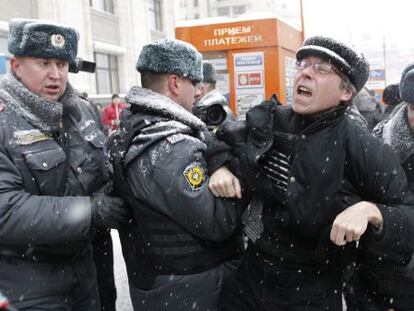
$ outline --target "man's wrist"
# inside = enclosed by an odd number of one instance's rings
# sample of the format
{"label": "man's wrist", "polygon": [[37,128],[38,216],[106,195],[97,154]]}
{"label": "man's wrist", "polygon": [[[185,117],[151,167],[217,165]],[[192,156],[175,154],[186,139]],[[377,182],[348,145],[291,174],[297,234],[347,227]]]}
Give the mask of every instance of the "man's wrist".
{"label": "man's wrist", "polygon": [[382,227],[383,223],[383,218],[380,210],[376,205],[376,204],[370,202],[366,202],[367,206],[366,204],[368,218],[368,222],[373,226],[376,228],[378,228]]}

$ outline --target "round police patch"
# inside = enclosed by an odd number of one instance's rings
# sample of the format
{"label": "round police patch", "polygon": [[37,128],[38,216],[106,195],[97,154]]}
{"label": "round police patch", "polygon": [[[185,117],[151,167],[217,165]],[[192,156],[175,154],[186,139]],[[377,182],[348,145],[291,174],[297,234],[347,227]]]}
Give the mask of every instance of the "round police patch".
{"label": "round police patch", "polygon": [[205,180],[205,173],[203,168],[197,163],[193,163],[184,170],[183,174],[185,177],[192,190],[197,190],[204,184]]}
{"label": "round police patch", "polygon": [[59,34],[52,34],[50,38],[51,39],[51,43],[54,47],[61,48],[65,45],[65,39],[63,35]]}

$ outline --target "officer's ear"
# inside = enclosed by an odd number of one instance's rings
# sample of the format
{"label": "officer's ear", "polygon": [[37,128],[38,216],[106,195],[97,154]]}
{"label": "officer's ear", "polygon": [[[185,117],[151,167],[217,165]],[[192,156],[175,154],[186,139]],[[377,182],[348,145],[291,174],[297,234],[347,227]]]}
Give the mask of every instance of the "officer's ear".
{"label": "officer's ear", "polygon": [[178,97],[180,93],[181,79],[181,78],[176,75],[169,75],[167,79],[167,85],[168,89],[173,95]]}
{"label": "officer's ear", "polygon": [[13,72],[20,78],[19,72],[23,62],[23,59],[19,57],[12,57],[10,60],[10,67]]}

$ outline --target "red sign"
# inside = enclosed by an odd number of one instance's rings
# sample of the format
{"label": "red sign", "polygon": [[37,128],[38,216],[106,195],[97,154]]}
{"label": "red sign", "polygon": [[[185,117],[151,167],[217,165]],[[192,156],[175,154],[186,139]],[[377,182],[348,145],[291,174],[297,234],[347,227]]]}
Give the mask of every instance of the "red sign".
{"label": "red sign", "polygon": [[259,71],[257,72],[241,72],[237,73],[237,86],[238,88],[261,87],[263,86],[262,74],[263,73]]}

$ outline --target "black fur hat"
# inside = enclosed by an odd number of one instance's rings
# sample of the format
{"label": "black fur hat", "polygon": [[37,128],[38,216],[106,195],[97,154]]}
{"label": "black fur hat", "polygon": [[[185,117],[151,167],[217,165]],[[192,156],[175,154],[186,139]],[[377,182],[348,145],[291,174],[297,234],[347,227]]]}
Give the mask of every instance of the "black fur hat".
{"label": "black fur hat", "polygon": [[214,84],[216,83],[216,79],[215,70],[213,66],[210,62],[206,61],[203,61],[203,77],[204,75],[203,82],[205,82]]}
{"label": "black fur hat", "polygon": [[354,86],[357,92],[359,92],[365,84],[369,76],[369,64],[362,55],[358,55],[356,52],[346,45],[336,40],[326,37],[316,36],[308,39],[304,42],[302,47],[298,49],[296,55],[297,61],[310,56],[320,57],[336,66],[344,75],[348,77],[351,82]]}
{"label": "black fur hat", "polygon": [[391,84],[384,88],[383,95],[382,97],[385,104],[388,105],[394,106],[397,105],[402,102],[402,100],[400,96],[399,84]]}
{"label": "black fur hat", "polygon": [[164,73],[175,74],[179,76],[190,80],[194,82],[200,82],[203,80],[202,61],[202,55],[198,52],[194,46],[186,42],[174,39],[164,39],[145,45],[143,48],[139,56],[136,67],[139,72],[143,72],[147,71],[157,73]]}
{"label": "black fur hat", "polygon": [[70,62],[74,61],[76,57],[78,49],[78,43],[79,37],[78,33],[75,29],[44,20],[12,19],[9,25],[9,36],[8,49],[10,53],[19,56],[29,56],[43,58],[54,58],[66,60]]}
{"label": "black fur hat", "polygon": [[400,86],[400,95],[402,100],[408,103],[413,104],[414,104],[414,63],[410,63],[404,70],[401,77]]}

